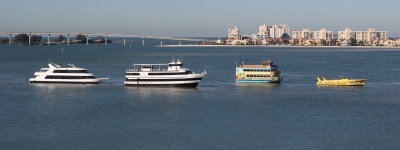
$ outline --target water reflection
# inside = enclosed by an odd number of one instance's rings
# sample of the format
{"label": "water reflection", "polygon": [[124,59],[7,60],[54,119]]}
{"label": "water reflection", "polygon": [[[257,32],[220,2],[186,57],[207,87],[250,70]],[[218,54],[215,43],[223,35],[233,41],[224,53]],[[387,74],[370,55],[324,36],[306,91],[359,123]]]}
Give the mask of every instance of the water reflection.
{"label": "water reflection", "polygon": [[274,88],[280,86],[280,84],[278,83],[236,83],[236,86],[241,87],[259,87],[270,88]]}
{"label": "water reflection", "polygon": [[188,95],[192,93],[196,93],[200,92],[200,90],[196,88],[185,88],[165,87],[132,87],[126,86],[125,89],[126,94],[131,98],[143,100],[147,101],[150,100],[168,100],[172,102],[179,102],[185,100]]}
{"label": "water reflection", "polygon": [[363,86],[316,86],[318,90],[319,89],[357,89],[366,88]]}
{"label": "water reflection", "polygon": [[233,93],[234,91],[235,95],[246,97],[250,96],[249,95],[249,93],[255,93],[251,95],[253,96],[258,97],[264,97],[262,96],[273,94],[281,88],[282,86],[281,84],[273,83],[236,83],[235,90],[231,92]]}
{"label": "water reflection", "polygon": [[37,96],[42,99],[52,100],[56,100],[62,98],[69,98],[78,96],[83,92],[87,92],[87,89],[91,87],[97,86],[99,85],[87,84],[52,84],[40,83],[36,83],[34,84],[30,84],[33,88]]}

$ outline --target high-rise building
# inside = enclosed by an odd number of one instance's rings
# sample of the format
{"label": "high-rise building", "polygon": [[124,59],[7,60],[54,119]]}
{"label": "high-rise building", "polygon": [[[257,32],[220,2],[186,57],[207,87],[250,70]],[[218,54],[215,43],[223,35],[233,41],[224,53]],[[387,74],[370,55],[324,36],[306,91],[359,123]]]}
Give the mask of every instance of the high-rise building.
{"label": "high-rise building", "polygon": [[263,37],[264,38],[269,37],[269,33],[268,26],[267,27],[264,23],[263,25],[259,27],[259,31],[258,36]]}
{"label": "high-rise building", "polygon": [[236,25],[233,29],[228,29],[228,38],[233,38],[235,40],[241,40],[240,28],[239,30]]}
{"label": "high-rise building", "polygon": [[285,24],[281,25],[274,25],[268,28],[269,32],[271,38],[281,38],[283,34],[285,34],[286,33],[289,37],[290,35],[290,27]]}

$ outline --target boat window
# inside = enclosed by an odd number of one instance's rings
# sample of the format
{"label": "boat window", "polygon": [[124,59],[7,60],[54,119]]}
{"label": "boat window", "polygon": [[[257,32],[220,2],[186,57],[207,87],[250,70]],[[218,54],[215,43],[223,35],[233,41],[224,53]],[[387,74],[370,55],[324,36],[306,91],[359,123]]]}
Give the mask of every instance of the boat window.
{"label": "boat window", "polygon": [[186,72],[180,72],[176,73],[148,73],[148,75],[184,75],[188,73]]}
{"label": "boat window", "polygon": [[126,75],[140,75],[140,73],[126,73]]}
{"label": "boat window", "polygon": [[190,78],[188,79],[124,79],[127,81],[187,81],[196,80],[200,80],[203,78]]}
{"label": "boat window", "polygon": [[54,70],[53,73],[90,73],[86,70]]}
{"label": "boat window", "polygon": [[246,77],[271,77],[268,75],[246,75]]}
{"label": "boat window", "polygon": [[95,77],[93,76],[54,76],[48,75],[50,76],[46,76],[45,79],[95,79]]}

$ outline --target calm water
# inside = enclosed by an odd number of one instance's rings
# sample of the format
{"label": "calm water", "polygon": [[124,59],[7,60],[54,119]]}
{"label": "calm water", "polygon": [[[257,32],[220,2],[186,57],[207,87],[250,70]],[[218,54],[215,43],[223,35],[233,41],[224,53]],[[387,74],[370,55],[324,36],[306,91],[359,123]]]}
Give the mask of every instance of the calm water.
{"label": "calm water", "polygon": [[[141,41],[124,46],[120,43],[92,45],[70,45],[40,46],[0,45],[0,149],[397,149],[400,145],[400,66],[400,51],[383,49],[303,48],[268,47],[174,47],[168,46],[158,47],[159,40],[148,40],[145,46],[141,46]],[[123,81],[128,62],[133,63],[167,63],[173,58],[183,58],[184,66],[198,73],[204,70],[208,73],[197,88],[152,88],[124,87]],[[72,63],[79,67],[88,68],[96,77],[111,78],[98,85],[29,84],[28,79],[41,68],[46,67],[49,59],[61,65]],[[279,66],[284,78],[281,84],[235,84],[235,61],[249,59],[248,63],[258,64],[265,59],[271,59]],[[367,84],[362,87],[319,87],[315,85],[317,76],[336,78],[342,75],[351,78],[368,78]],[[163,44],[177,44],[177,41],[164,41]]]}

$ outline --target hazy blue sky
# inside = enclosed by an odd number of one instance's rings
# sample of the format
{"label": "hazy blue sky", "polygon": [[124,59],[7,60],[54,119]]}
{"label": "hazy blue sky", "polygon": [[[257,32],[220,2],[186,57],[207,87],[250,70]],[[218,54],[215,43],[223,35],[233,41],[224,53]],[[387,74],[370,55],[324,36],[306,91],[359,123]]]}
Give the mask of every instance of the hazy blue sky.
{"label": "hazy blue sky", "polygon": [[289,25],[291,31],[304,29],[317,30],[324,28],[335,33],[339,30],[349,28],[354,31],[363,31],[372,28],[383,31],[388,31],[390,37],[400,37],[400,20],[398,16],[400,0],[331,0],[327,1],[321,0],[199,0],[100,0],[93,1],[85,0],[66,0],[62,1],[54,0],[8,0],[0,2],[0,32],[23,31],[56,31],[79,32],[93,32],[127,34],[160,36],[179,37],[226,37],[228,29],[237,26],[243,35],[250,33],[257,33],[259,26],[264,25],[285,24]]}

